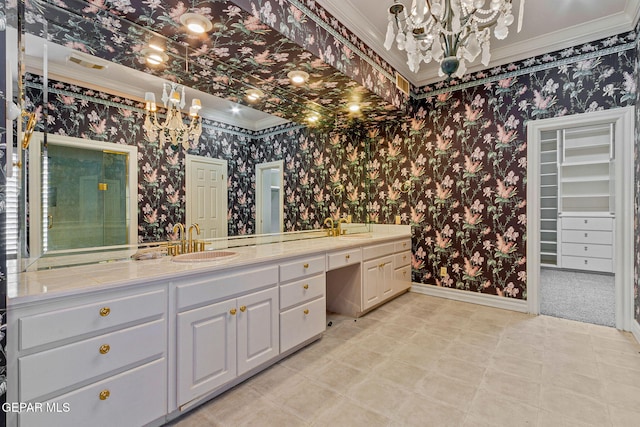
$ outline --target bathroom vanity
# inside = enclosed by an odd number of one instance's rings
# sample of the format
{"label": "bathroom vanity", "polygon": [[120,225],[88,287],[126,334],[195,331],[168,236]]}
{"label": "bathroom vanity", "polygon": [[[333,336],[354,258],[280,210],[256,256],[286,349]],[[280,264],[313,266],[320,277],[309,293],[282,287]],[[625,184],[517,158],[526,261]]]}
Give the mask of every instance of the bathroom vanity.
{"label": "bathroom vanity", "polygon": [[326,309],[358,317],[410,288],[410,228],[389,226],[361,236],[329,237],[244,246],[224,250],[235,252],[233,256],[206,262],[173,262],[170,257],[140,261],[124,261],[22,273],[10,299],[8,375],[14,382],[9,389],[7,401],[41,404],[43,410],[8,414],[9,425],[29,426],[52,425],[81,425],[91,418],[93,425],[160,425],[230,388],[322,336],[326,326]]}

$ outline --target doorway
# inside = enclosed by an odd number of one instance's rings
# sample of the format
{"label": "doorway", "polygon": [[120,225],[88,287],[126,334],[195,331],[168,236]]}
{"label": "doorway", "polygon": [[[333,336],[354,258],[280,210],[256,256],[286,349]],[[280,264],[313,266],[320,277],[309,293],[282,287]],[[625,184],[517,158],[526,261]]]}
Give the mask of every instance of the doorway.
{"label": "doorway", "polygon": [[185,224],[187,228],[194,223],[198,224],[201,231],[199,238],[212,238],[227,237],[228,233],[227,216],[228,199],[227,182],[227,161],[186,154],[185,181],[186,203],[186,220]]}
{"label": "doorway", "polygon": [[[630,330],[633,312],[633,106],[528,122],[527,223],[527,297],[529,311],[534,314],[549,314]],[[562,299],[566,299],[571,313],[560,313],[554,310],[562,309]],[[596,313],[608,297],[608,313]],[[592,309],[585,307],[593,303]]]}
{"label": "doorway", "polygon": [[262,234],[279,233],[284,231],[284,206],[283,183],[284,178],[283,169],[283,160],[273,162],[263,163],[256,165],[256,234]]}

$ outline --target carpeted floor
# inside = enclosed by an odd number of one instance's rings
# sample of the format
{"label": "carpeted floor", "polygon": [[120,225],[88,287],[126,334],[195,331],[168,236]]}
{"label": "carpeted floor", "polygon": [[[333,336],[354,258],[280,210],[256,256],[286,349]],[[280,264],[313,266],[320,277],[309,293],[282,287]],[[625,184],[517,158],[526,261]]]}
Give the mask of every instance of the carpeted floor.
{"label": "carpeted floor", "polygon": [[606,274],[596,274],[583,272],[541,268],[540,280],[541,314],[605,326],[615,327],[615,288],[614,275]]}

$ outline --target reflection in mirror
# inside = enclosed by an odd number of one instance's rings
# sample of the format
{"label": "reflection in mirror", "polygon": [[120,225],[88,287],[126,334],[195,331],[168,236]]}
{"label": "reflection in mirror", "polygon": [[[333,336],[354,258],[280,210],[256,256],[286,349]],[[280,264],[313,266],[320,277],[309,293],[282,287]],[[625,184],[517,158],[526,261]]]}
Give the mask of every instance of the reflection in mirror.
{"label": "reflection in mirror", "polygon": [[284,202],[283,189],[283,183],[284,177],[282,160],[274,162],[262,163],[256,165],[256,230],[258,234],[278,233],[283,231]]}

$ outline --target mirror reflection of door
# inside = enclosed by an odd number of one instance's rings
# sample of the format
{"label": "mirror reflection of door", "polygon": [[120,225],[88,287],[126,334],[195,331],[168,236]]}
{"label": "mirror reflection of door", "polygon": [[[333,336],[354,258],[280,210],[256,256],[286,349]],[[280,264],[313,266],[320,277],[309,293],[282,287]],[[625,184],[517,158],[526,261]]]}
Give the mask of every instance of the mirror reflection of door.
{"label": "mirror reflection of door", "polygon": [[191,155],[186,155],[185,185],[186,197],[186,229],[195,222],[199,225],[201,232],[198,238],[209,238],[224,237],[228,236],[227,213],[228,200],[227,189],[227,161]]}
{"label": "mirror reflection of door", "polygon": [[256,165],[256,233],[261,234],[278,233],[283,231],[283,217],[284,207],[283,184],[283,160],[273,162],[263,163]]}

